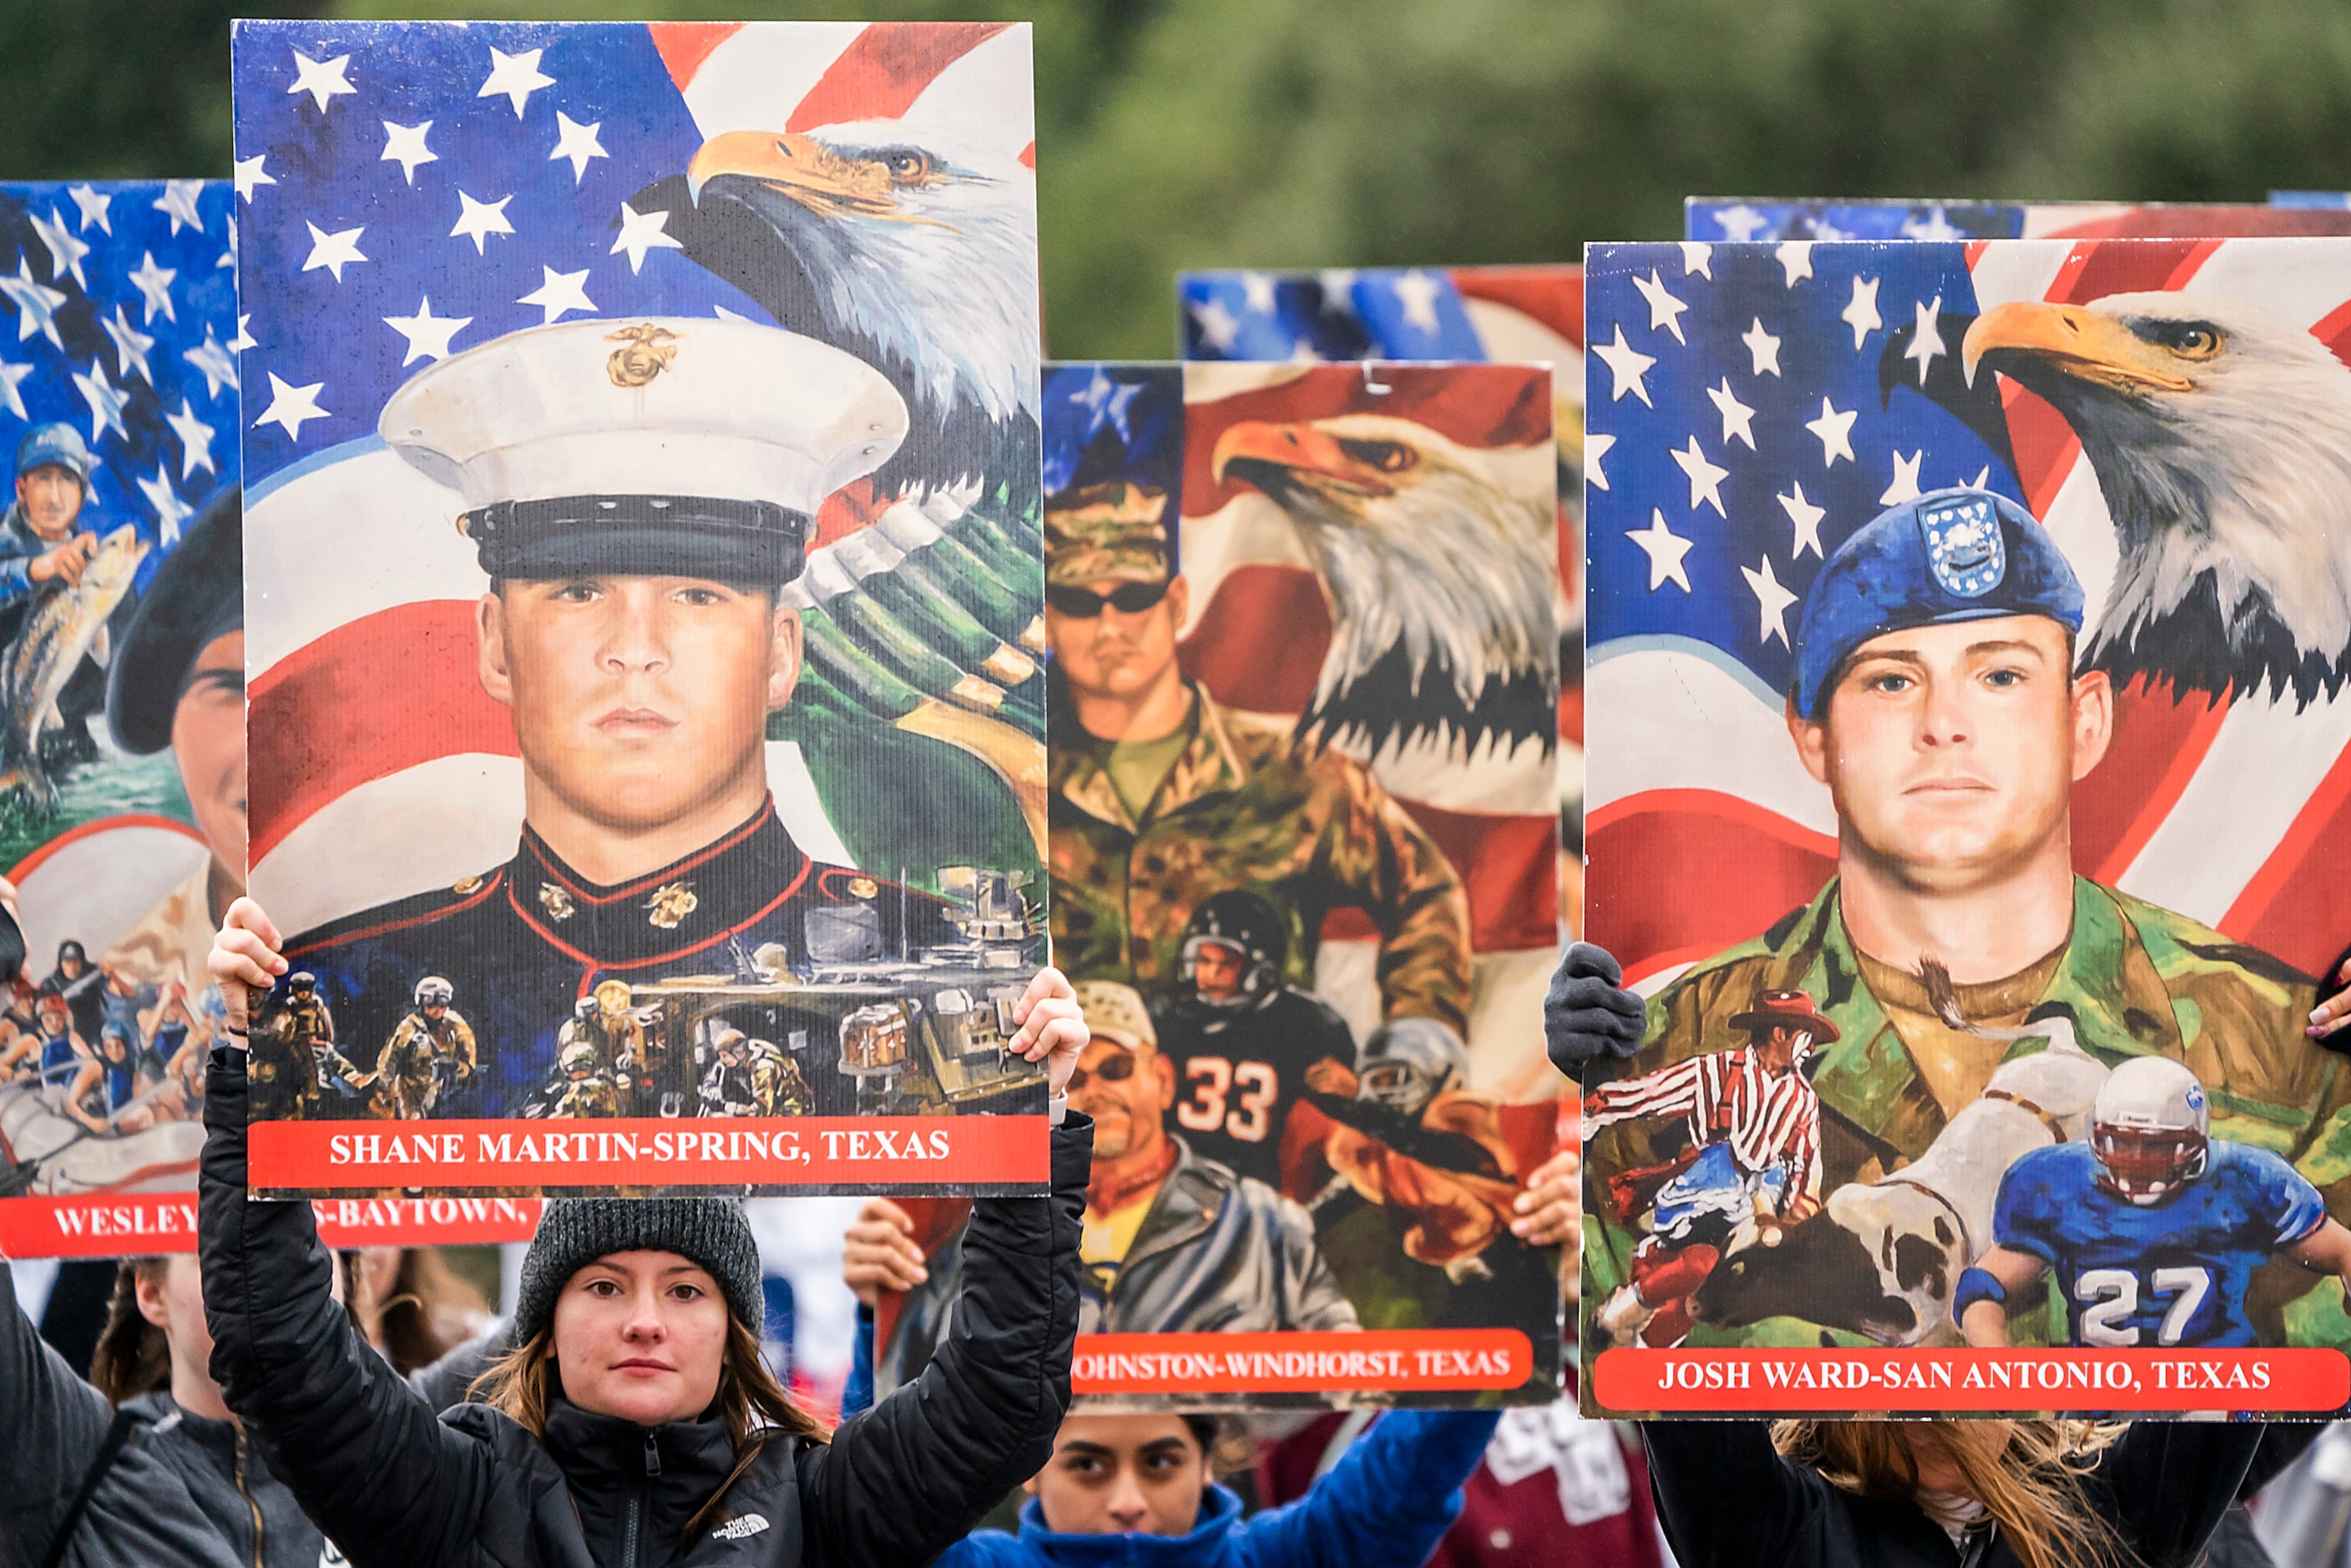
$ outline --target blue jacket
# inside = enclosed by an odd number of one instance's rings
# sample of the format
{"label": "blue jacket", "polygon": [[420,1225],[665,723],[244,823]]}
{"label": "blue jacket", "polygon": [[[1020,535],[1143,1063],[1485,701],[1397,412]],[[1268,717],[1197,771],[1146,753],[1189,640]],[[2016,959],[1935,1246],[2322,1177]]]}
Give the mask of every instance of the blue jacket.
{"label": "blue jacket", "polygon": [[1479,1465],[1499,1418],[1498,1412],[1395,1411],[1384,1415],[1302,1500],[1243,1520],[1238,1497],[1221,1485],[1208,1488],[1196,1528],[1183,1536],[1057,1533],[1047,1529],[1035,1499],[1023,1505],[1018,1537],[998,1531],[977,1531],[947,1550],[935,1568],[1421,1568],[1462,1510],[1461,1485]]}

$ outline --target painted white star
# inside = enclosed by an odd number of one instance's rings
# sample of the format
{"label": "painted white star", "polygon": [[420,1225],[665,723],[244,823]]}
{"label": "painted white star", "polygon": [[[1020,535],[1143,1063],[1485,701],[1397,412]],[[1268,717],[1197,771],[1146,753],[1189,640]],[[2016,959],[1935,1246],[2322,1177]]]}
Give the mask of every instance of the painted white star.
{"label": "painted white star", "polygon": [[183,395],[182,408],[177,413],[165,413],[166,421],[181,441],[183,448],[183,480],[188,479],[199,466],[208,472],[217,472],[209,447],[216,428],[194,415],[188,399]]}
{"label": "painted white star", "polygon": [[543,280],[540,287],[518,298],[517,303],[538,306],[545,312],[543,324],[552,324],[569,310],[593,314],[597,308],[584,291],[584,281],[590,269],[583,268],[574,273],[559,274],[550,267],[542,266]]}
{"label": "painted white star", "polygon": [[159,461],[154,477],[137,479],[138,486],[146,497],[158,519],[160,540],[165,547],[176,542],[180,534],[180,523],[193,514],[193,510],[177,495],[162,464]]}
{"label": "painted white star", "polygon": [[1765,214],[1748,205],[1741,204],[1717,213],[1714,217],[1725,238],[1733,242],[1743,243],[1753,241],[1760,234],[1770,226],[1770,220]]}
{"label": "painted white star", "polygon": [[1915,218],[1906,219],[1902,225],[1902,232],[1907,237],[1925,241],[1954,241],[1965,237],[1960,230],[1949,223],[1945,208],[1939,204],[1931,207],[1924,219]]}
{"label": "painted white star", "polygon": [[1785,287],[1792,288],[1801,279],[1809,279],[1814,276],[1811,256],[1812,243],[1801,241],[1786,241],[1778,246],[1774,253],[1785,274]]}
{"label": "painted white star", "polygon": [[1692,275],[1702,276],[1711,280],[1710,263],[1712,246],[1705,242],[1685,241],[1679,243],[1683,255],[1686,277]]}
{"label": "painted white star", "polygon": [[575,186],[583,180],[585,167],[590,159],[610,157],[598,140],[601,121],[586,124],[575,122],[559,110],[559,138],[548,161],[569,160],[575,170]]}
{"label": "painted white star", "polygon": [[347,54],[321,61],[313,59],[298,50],[293,50],[297,75],[294,82],[287,90],[289,95],[309,92],[314,98],[318,109],[323,115],[333,97],[353,94],[356,89],[350,84],[345,72],[350,57]]}
{"label": "painted white star", "polygon": [[1940,335],[1938,324],[1941,301],[1938,294],[1931,301],[1916,304],[1916,319],[1912,340],[1903,357],[1917,362],[1920,387],[1924,387],[1928,378],[1932,358],[1948,353],[1947,346]]}
{"label": "painted white star", "polygon": [[226,216],[225,225],[227,248],[215,263],[215,269],[235,267],[239,243],[238,226],[233,211]]}
{"label": "painted white star", "polygon": [[79,216],[79,232],[86,233],[93,224],[107,235],[111,235],[110,211],[112,194],[99,192],[87,183],[68,188],[68,193],[77,205]]}
{"label": "painted white star", "polygon": [[1854,329],[1855,349],[1860,350],[1869,331],[1883,327],[1883,319],[1876,308],[1881,278],[1863,279],[1857,276],[1854,280],[1853,298],[1839,317]]}
{"label": "painted white star", "polygon": [[171,220],[171,234],[176,235],[183,226],[193,228],[201,233],[205,226],[198,207],[204,182],[190,179],[166,180],[164,194],[152,204],[152,209],[165,213]]}
{"label": "painted white star", "polygon": [[429,149],[426,138],[434,122],[429,120],[413,126],[403,126],[387,120],[381,122],[386,136],[386,142],[378,161],[392,161],[401,163],[406,183],[413,187],[415,170],[420,164],[439,161],[439,155]]}
{"label": "painted white star", "polygon": [[21,420],[28,420],[29,416],[18,389],[20,382],[31,374],[36,367],[31,364],[12,364],[0,361],[0,400]]}
{"label": "painted white star", "polygon": [[1782,340],[1765,331],[1758,316],[1746,334],[1742,334],[1741,340],[1750,350],[1752,361],[1752,374],[1759,376],[1768,373],[1775,377],[1782,376],[1778,355]]}
{"label": "painted white star", "polygon": [[1817,241],[1835,241],[1847,240],[1856,237],[1855,234],[1844,230],[1833,221],[1823,216],[1814,220],[1812,225],[1812,235]]}
{"label": "painted white star", "polygon": [[1615,326],[1614,343],[1593,346],[1593,352],[1611,369],[1613,379],[1612,402],[1618,401],[1630,390],[1645,405],[1654,407],[1644,380],[1646,371],[1656,363],[1656,358],[1638,352],[1627,343],[1620,322]]}
{"label": "painted white star", "polygon": [[204,342],[197,348],[183,351],[183,358],[206,378],[208,397],[216,398],[224,386],[235,390],[238,386],[236,364],[232,352],[218,342],[208,325]]}
{"label": "painted white star", "polygon": [[1793,547],[1791,559],[1799,559],[1808,548],[1817,559],[1823,556],[1818,528],[1825,516],[1825,509],[1810,502],[1803,493],[1801,482],[1792,485],[1792,494],[1774,496],[1793,526]]}
{"label": "painted white star", "polygon": [[1857,411],[1837,412],[1828,399],[1824,396],[1821,416],[1806,423],[1804,427],[1820,440],[1823,447],[1824,467],[1832,467],[1839,455],[1850,461],[1855,460],[1850,438],[1851,429],[1857,417]]}
{"label": "painted white star", "polygon": [[141,291],[144,299],[144,315],[142,324],[152,324],[159,310],[167,320],[176,321],[175,308],[170,292],[170,286],[176,277],[176,269],[162,268],[157,266],[150,252],[143,251],[141,267],[128,276],[128,279]]}
{"label": "painted white star", "polygon": [[1587,481],[1594,487],[1608,492],[1610,486],[1601,461],[1616,442],[1616,436],[1599,433],[1587,433],[1584,455],[1584,471]]}
{"label": "painted white star", "polygon": [[1918,497],[1922,492],[1919,481],[1919,472],[1923,457],[1923,447],[1906,459],[1897,451],[1891,454],[1894,470],[1892,481],[1878,500],[1881,506],[1891,507]]}
{"label": "painted white star", "polygon": [[20,311],[18,341],[28,340],[37,331],[60,350],[64,347],[54,319],[56,309],[67,301],[67,294],[37,282],[30,274],[29,261],[20,253],[18,272],[13,278],[0,275],[0,291]]}
{"label": "painted white star", "polygon": [[312,240],[312,247],[302,267],[303,272],[321,268],[328,268],[340,285],[343,267],[350,263],[369,260],[358,248],[357,240],[365,229],[361,226],[329,234],[305,220]]}
{"label": "painted white star", "polygon": [[417,313],[408,317],[383,317],[384,323],[403,336],[408,347],[401,364],[404,366],[422,357],[436,361],[448,357],[455,334],[471,323],[472,318],[436,318],[431,312],[429,297],[423,297]]}
{"label": "painted white star", "polygon": [[477,92],[476,98],[508,96],[518,120],[523,117],[528,98],[535,90],[554,85],[554,78],[540,72],[538,67],[543,50],[534,49],[508,55],[492,47],[493,69]]}
{"label": "painted white star", "polygon": [[256,340],[251,336],[248,327],[252,313],[241,313],[238,318],[238,333],[225,347],[232,355],[256,346]]}
{"label": "painted white star", "polygon": [[1322,309],[1323,313],[1344,312],[1353,309],[1353,293],[1357,278],[1357,270],[1353,268],[1332,268],[1320,271],[1319,279],[1322,294]]}
{"label": "painted white star", "polygon": [[1655,592],[1669,580],[1678,585],[1686,594],[1693,591],[1683,561],[1696,541],[1672,534],[1658,508],[1652,508],[1652,522],[1648,529],[1627,531],[1625,537],[1641,548],[1648,558],[1650,571],[1649,591]]}
{"label": "painted white star", "polygon": [[1647,279],[1635,278],[1633,283],[1650,307],[1650,329],[1663,329],[1669,331],[1679,343],[1687,344],[1677,318],[1689,308],[1669,293],[1663,284],[1657,269],[1654,267]]}
{"label": "painted white star", "polygon": [[1767,553],[1759,561],[1760,570],[1740,567],[1741,572],[1750,589],[1757,596],[1760,607],[1759,637],[1765,644],[1776,637],[1785,648],[1788,644],[1785,619],[1785,612],[1797,602],[1798,596],[1777,581]]}
{"label": "painted white star", "polygon": [[108,428],[127,439],[128,434],[121,416],[128,401],[127,393],[111,382],[99,361],[93,357],[88,376],[76,372],[71,379],[89,404],[91,414],[91,443],[96,444]]}
{"label": "painted white star", "polygon": [[1425,271],[1416,268],[1395,280],[1391,287],[1404,307],[1405,323],[1431,334],[1438,331],[1440,323],[1435,305],[1445,287],[1438,279]]}
{"label": "painted white star", "polygon": [[1721,440],[1727,445],[1733,439],[1740,440],[1753,452],[1756,448],[1752,428],[1753,408],[1741,402],[1733,392],[1726,375],[1718,388],[1708,389],[1707,394],[1720,413],[1723,428]]}
{"label": "painted white star", "polygon": [[715,317],[719,319],[741,322],[748,322],[750,319],[740,313],[733,310],[723,305],[715,304],[713,308]]}
{"label": "painted white star", "polygon": [[639,214],[627,202],[621,204],[621,228],[608,254],[627,254],[633,275],[637,274],[648,251],[653,248],[683,248],[679,241],[664,232],[669,212],[656,209]]}
{"label": "painted white star", "polygon": [[1981,490],[1987,486],[1989,476],[1989,465],[1980,467],[1978,474],[1972,481],[1967,482],[1965,487]]}
{"label": "painted white star", "polygon": [[32,225],[50,254],[50,277],[53,281],[69,273],[78,287],[87,292],[88,285],[81,264],[92,247],[74,235],[55,206],[46,219],[37,213],[28,214]]}
{"label": "painted white star", "polygon": [[477,255],[485,253],[486,235],[494,234],[513,235],[515,231],[505,214],[505,209],[513,198],[512,194],[495,203],[481,203],[460,189],[461,216],[450,233],[450,237],[470,237],[476,246]]}
{"label": "painted white star", "polygon": [[128,320],[121,305],[118,302],[111,320],[100,319],[99,324],[118,350],[118,374],[127,375],[134,371],[152,387],[154,383],[147,355],[156,340],[153,337],[141,332]]}
{"label": "painted white star", "polygon": [[1212,298],[1203,303],[1191,305],[1190,310],[1207,343],[1219,353],[1229,351],[1236,340],[1238,323],[1222,301]]}
{"label": "painted white star", "polygon": [[274,184],[278,182],[265,171],[266,154],[257,154],[250,158],[235,160],[233,183],[239,196],[249,204],[256,188],[262,185]]}
{"label": "painted white star", "polygon": [[1720,495],[1720,481],[1728,476],[1728,470],[1710,462],[1702,452],[1697,437],[1692,434],[1687,450],[1670,450],[1669,455],[1688,478],[1690,489],[1690,509],[1694,511],[1703,503],[1711,505],[1719,516],[1728,519]]}
{"label": "painted white star", "polygon": [[300,426],[308,420],[328,417],[328,412],[318,406],[317,394],[322,390],[323,382],[297,387],[287,382],[271,371],[268,377],[273,396],[269,407],[255,422],[255,428],[269,423],[278,424],[291,439],[298,442]]}
{"label": "painted white star", "polygon": [[1270,273],[1249,271],[1240,275],[1244,296],[1244,309],[1270,316],[1276,308],[1276,280]]}

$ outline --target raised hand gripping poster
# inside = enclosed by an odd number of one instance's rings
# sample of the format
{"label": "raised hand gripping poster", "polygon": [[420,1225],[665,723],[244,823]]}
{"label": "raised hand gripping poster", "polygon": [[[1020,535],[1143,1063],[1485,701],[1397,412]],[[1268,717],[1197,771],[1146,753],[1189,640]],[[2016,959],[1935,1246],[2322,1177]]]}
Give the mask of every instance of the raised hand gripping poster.
{"label": "raised hand gripping poster", "polygon": [[1032,106],[1028,29],[1002,26],[240,24],[234,43],[244,265],[253,893],[286,934],[291,967],[255,1023],[253,1186],[262,1192],[1038,1191],[1047,1177],[1043,1072],[1008,1051],[1017,1006],[1045,950],[1044,705]]}
{"label": "raised hand gripping poster", "polygon": [[[1553,1146],[1557,1082],[1540,1044],[1540,996],[1556,947],[1554,460],[1548,371],[1529,365],[1071,365],[1050,366],[1044,391],[1047,580],[1055,737],[1050,804],[1054,940],[1094,1032],[1069,1092],[1096,1124],[1075,1387],[1097,1405],[1541,1402],[1555,1396],[1559,1360],[1558,1254],[1510,1234],[1511,1204]],[[953,1289],[957,1210],[919,1217],[935,1249],[930,1285],[884,1312],[879,1364],[884,1384],[913,1375],[935,1343]]]}
{"label": "raised hand gripping poster", "polygon": [[1581,530],[1583,461],[1583,277],[1580,265],[1426,268],[1383,267],[1291,271],[1216,270],[1180,273],[1177,279],[1182,356],[1188,361],[1414,360],[1461,362],[1548,362],[1552,366],[1553,426],[1559,459],[1558,601],[1561,683],[1559,713],[1560,914],[1567,930],[1580,931],[1583,900],[1583,546]]}
{"label": "raised hand gripping poster", "polygon": [[[0,1255],[20,1258],[193,1251],[204,1060],[224,1018],[204,965],[218,915],[243,887],[246,828],[237,476],[234,193],[225,182],[178,180],[0,185],[0,231],[16,252],[14,276],[0,278],[17,331],[0,335],[0,450],[10,461],[11,493],[0,537],[0,847],[30,952],[0,1011]],[[384,1205],[324,1218],[358,1241],[494,1240],[529,1235],[536,1210],[481,1205],[463,1214]]]}
{"label": "raised hand gripping poster", "polygon": [[1589,1406],[1611,1411],[2321,1411],[2346,1400],[2351,1238],[2351,1063],[2304,1036],[2308,1012],[2351,930],[2351,902],[2332,873],[2351,827],[2351,579],[2336,515],[2351,473],[2351,241],[2241,239],[1606,246],[1589,254],[1592,430],[1611,434],[1607,487],[1590,491],[1591,928],[1650,1000],[1646,1046],[1613,1082],[1587,1085],[1583,1329]]}

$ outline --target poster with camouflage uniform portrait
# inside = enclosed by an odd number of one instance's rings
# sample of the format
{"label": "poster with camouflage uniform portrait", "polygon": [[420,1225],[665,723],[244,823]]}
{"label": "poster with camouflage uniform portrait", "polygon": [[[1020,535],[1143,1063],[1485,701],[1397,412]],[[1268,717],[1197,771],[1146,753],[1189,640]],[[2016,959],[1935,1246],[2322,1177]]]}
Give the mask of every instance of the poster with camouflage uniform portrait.
{"label": "poster with camouflage uniform portrait", "polygon": [[1647,1044],[1614,1078],[1584,1086],[1586,1407],[1614,1412],[2325,1411],[2350,1395],[2351,1063],[2308,1037],[2310,1010],[2351,929],[2335,864],[2343,838],[2351,595],[2336,516],[2351,466],[2351,243],[2334,238],[2086,239],[1597,246],[1588,257],[1591,431],[1611,436],[1608,487],[1590,490],[1590,926],[1649,1000]]}
{"label": "poster with camouflage uniform portrait", "polygon": [[[1099,1405],[1548,1402],[1558,1389],[1558,1253],[1520,1235],[1519,1202],[1552,1155],[1559,1081],[1541,1051],[1539,998],[1556,946],[1556,528],[1551,386],[1542,366],[1070,364],[1049,367],[1045,389],[1046,593],[1054,723],[1050,807],[1054,943],[1094,1032],[1070,1093],[1096,1124],[1075,1386]],[[937,1249],[929,1286],[888,1308],[879,1370],[885,1384],[917,1370],[950,1298],[955,1216],[922,1215],[917,1228]]]}
{"label": "poster with camouflage uniform portrait", "polygon": [[1018,26],[240,24],[234,46],[250,413],[245,422],[254,894],[286,933],[290,967],[255,1024],[253,1183],[265,1191],[1035,1191],[1047,1179],[1043,1072],[1009,1050],[1047,936],[1035,213],[1029,31]]}

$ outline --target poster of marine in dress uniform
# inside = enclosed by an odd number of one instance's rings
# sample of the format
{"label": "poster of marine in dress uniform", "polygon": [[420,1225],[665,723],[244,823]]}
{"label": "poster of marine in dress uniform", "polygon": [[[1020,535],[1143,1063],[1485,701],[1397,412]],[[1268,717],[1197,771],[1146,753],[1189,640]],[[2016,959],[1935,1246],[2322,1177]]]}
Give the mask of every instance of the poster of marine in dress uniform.
{"label": "poster of marine in dress uniform", "polygon": [[245,310],[253,892],[286,933],[291,965],[254,1028],[256,1190],[1020,1191],[1045,1182],[1044,1079],[1006,1048],[1046,939],[1044,704],[1032,104],[1026,26],[998,26],[239,24],[234,44]]}
{"label": "poster of marine in dress uniform", "polygon": [[[1070,1093],[1096,1124],[1075,1387],[1098,1405],[1541,1402],[1557,1395],[1559,1257],[1511,1234],[1511,1205],[1552,1151],[1558,1082],[1541,1049],[1540,995],[1556,948],[1554,456],[1548,371],[1527,365],[1062,364],[1047,368],[1044,531],[1054,742],[1050,807],[1054,946],[1094,1032]],[[879,1363],[885,1384],[917,1371],[952,1291],[955,1212],[918,1217],[935,1249],[930,1286],[890,1308]]]}
{"label": "poster of marine in dress uniform", "polygon": [[1647,1042],[1611,1080],[1585,1084],[1584,1400],[1594,1410],[1691,1412],[2333,1410],[2345,1399],[2351,1331],[2351,1064],[2304,1034],[2319,984],[2351,936],[2351,904],[2336,883],[2351,721],[2351,567],[2339,513],[2351,467],[2351,240],[2246,237],[1614,246],[1588,254],[1591,431],[1611,434],[1608,487],[1589,489],[1590,926],[1650,1001]]}

